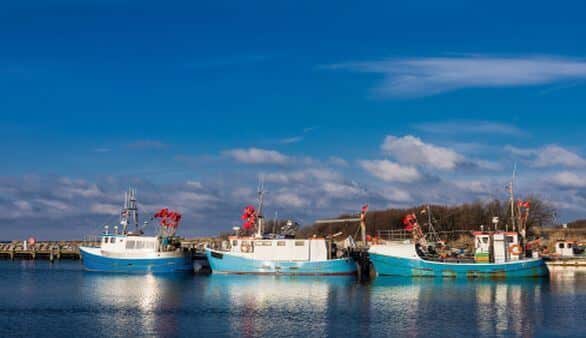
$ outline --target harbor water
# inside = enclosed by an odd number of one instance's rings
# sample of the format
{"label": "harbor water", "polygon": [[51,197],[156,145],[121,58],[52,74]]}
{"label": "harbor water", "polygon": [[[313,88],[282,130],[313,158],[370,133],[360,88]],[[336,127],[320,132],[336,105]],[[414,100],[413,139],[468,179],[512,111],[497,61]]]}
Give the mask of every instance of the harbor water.
{"label": "harbor water", "polygon": [[161,275],[130,275],[86,272],[79,261],[60,261],[52,264],[45,261],[0,261],[0,336],[86,336],[155,336],[166,337],[189,336],[240,336],[245,337],[264,336],[277,337],[298,336],[311,337],[394,336],[399,337],[515,336],[586,336],[586,276],[565,275],[558,278],[502,281],[439,279],[407,279],[388,277],[380,278],[368,283],[358,283],[354,277],[303,277],[181,274]]}

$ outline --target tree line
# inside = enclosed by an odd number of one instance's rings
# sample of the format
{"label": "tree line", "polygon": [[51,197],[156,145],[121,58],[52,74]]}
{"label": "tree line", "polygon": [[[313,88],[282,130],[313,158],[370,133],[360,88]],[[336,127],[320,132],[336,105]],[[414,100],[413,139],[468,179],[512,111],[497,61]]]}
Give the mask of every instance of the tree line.
{"label": "tree line", "polygon": [[[454,206],[430,205],[432,223],[437,231],[470,230],[480,230],[480,225],[483,225],[485,230],[493,229],[492,220],[494,216],[499,218],[498,230],[510,229],[512,224],[510,202],[496,199],[488,202],[480,202],[466,203]],[[415,207],[406,209],[390,209],[369,211],[366,216],[367,233],[372,236],[376,236],[379,230],[392,230],[405,228],[402,222],[406,214],[415,213],[420,224],[428,223],[428,205],[420,205]],[[534,195],[524,199],[530,203],[530,210],[527,222],[527,230],[534,226],[541,227],[553,226],[555,219],[555,207]],[[354,222],[350,223],[328,223],[314,224],[300,229],[297,237],[324,236],[340,232],[346,236],[350,235],[354,237],[358,234],[359,223]],[[340,215],[338,219],[357,218],[359,213]],[[518,211],[515,205],[515,214]]]}

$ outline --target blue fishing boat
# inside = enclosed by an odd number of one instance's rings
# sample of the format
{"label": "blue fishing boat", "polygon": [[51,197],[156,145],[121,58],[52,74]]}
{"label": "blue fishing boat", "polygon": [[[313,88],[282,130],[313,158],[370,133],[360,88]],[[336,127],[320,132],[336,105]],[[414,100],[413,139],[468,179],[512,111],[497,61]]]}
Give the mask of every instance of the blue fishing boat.
{"label": "blue fishing boat", "polygon": [[[179,213],[163,209],[152,218],[161,218],[161,224],[158,236],[144,236],[143,230],[138,228],[138,215],[135,196],[135,192],[132,188],[125,196],[125,205],[122,210],[120,224],[122,228],[119,233],[117,225],[111,233],[106,225],[99,247],[79,247],[84,266],[87,270],[94,271],[130,273],[154,273],[187,272],[193,271],[192,253],[181,250],[179,239],[174,235],[181,217]],[[136,230],[132,232],[127,230],[129,221],[134,221]]]}
{"label": "blue fishing boat", "polygon": [[[523,249],[523,245],[528,243],[525,238],[530,207],[530,202],[521,200],[515,202],[514,193],[514,186],[516,170],[516,165],[508,189],[510,196],[510,223],[506,225],[506,231],[498,231],[499,217],[493,217],[492,222],[494,227],[493,231],[485,231],[481,225],[481,231],[473,232],[474,244],[474,252],[468,256],[462,250],[449,248],[446,243],[440,240],[434,229],[430,206],[420,212],[428,216],[428,233],[424,234],[422,228],[419,224],[415,213],[406,215],[402,222],[406,226],[400,233],[409,232],[412,238],[399,240],[391,236],[390,240],[379,240],[368,249],[369,256],[378,276],[433,277],[496,278],[512,278],[543,277],[548,276],[549,272],[545,263],[538,253]],[[508,231],[509,225],[513,231]]]}
{"label": "blue fishing boat", "polygon": [[416,245],[410,241],[402,242],[389,241],[382,244],[372,245],[369,249],[369,256],[378,276],[429,277],[481,278],[491,278],[495,279],[506,278],[539,277],[548,276],[548,270],[542,258],[521,258],[499,262],[487,262],[483,263],[465,259],[442,260],[441,258],[434,258],[423,255]]}
{"label": "blue fishing boat", "polygon": [[328,259],[328,247],[325,239],[268,239],[249,237],[229,237],[231,245],[230,250],[217,250],[206,248],[206,254],[213,273],[260,274],[307,275],[351,275],[356,273],[357,269],[356,262],[350,257]]}
{"label": "blue fishing boat", "polygon": [[[463,250],[448,247],[445,242],[441,241],[435,232],[431,219],[431,211],[429,207],[425,211],[429,217],[428,225],[430,231],[425,235],[418,223],[415,214],[409,214],[404,218],[405,230],[398,230],[395,234],[402,234],[403,239],[393,238],[392,231],[386,233],[390,240],[377,240],[367,251],[378,276],[431,277],[501,278],[540,277],[548,276],[547,266],[537,252],[524,252],[522,244],[525,231],[525,222],[529,207],[527,202],[519,201],[526,204],[526,211],[519,219],[520,232],[496,230],[499,217],[494,217],[495,231],[473,231],[474,243],[474,250],[473,254],[466,255]],[[406,239],[406,234],[410,234],[411,239]]]}
{"label": "blue fishing boat", "polygon": [[240,228],[235,228],[237,235],[229,237],[223,249],[206,248],[206,255],[213,273],[256,274],[285,275],[352,275],[357,273],[357,263],[343,250],[339,250],[333,242],[333,238],[326,239],[322,238],[298,239],[294,237],[294,224],[291,220],[284,226],[280,234],[264,234],[262,211],[263,191],[260,187],[258,213],[253,206],[246,207],[242,219],[246,221],[243,226],[245,232],[256,230],[253,235],[245,236],[239,236]]}

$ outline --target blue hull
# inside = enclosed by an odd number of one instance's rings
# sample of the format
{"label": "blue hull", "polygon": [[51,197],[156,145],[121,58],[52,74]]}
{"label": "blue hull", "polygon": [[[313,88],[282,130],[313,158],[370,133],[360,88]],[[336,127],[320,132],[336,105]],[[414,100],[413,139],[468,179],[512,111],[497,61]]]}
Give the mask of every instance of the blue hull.
{"label": "blue hull", "polygon": [[542,259],[531,259],[501,264],[489,263],[468,264],[460,263],[445,263],[389,256],[380,254],[370,253],[369,255],[370,259],[373,264],[378,275],[383,276],[426,277],[478,278],[491,278],[495,279],[512,278],[543,277],[548,275],[547,267]]}
{"label": "blue hull", "polygon": [[213,273],[255,274],[286,275],[352,275],[357,273],[357,267],[355,261],[349,258],[315,262],[270,261],[257,260],[236,256],[228,253],[206,249],[206,255]]}
{"label": "blue hull", "polygon": [[130,259],[125,258],[123,259],[119,258],[105,257],[91,253],[80,248],[80,252],[83,262],[85,268],[90,271],[112,272],[125,273],[162,273],[185,272],[193,272],[193,265],[191,253],[183,253],[183,255],[178,257],[170,257],[150,259],[138,259],[134,258]]}

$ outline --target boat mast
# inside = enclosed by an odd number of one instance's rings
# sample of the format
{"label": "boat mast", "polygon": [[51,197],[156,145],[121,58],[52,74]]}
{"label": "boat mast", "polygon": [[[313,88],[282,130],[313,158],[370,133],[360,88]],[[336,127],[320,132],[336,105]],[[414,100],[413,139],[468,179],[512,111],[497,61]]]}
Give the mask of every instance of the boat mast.
{"label": "boat mast", "polygon": [[136,201],[136,190],[130,187],[126,193],[125,191],[125,196],[124,207],[121,213],[120,225],[122,226],[122,233],[125,234],[127,233],[128,227],[129,222],[131,221],[135,224],[135,229],[138,230],[138,213]]}
{"label": "boat mast", "polygon": [[259,206],[258,204],[257,221],[257,236],[258,238],[262,238],[263,232],[263,218],[262,214],[263,210],[264,198],[265,191],[264,190],[264,178],[261,176],[259,180],[258,191],[258,200]]}
{"label": "boat mast", "polygon": [[430,204],[428,204],[425,209],[427,214],[428,222],[428,230],[431,236],[430,236],[432,241],[437,242],[439,242],[440,239],[433,225],[433,221],[431,212],[431,208]]}
{"label": "boat mast", "polygon": [[509,186],[510,201],[511,217],[512,231],[516,231],[515,209],[514,189],[515,177],[516,179],[517,164],[515,163],[511,182]]}

